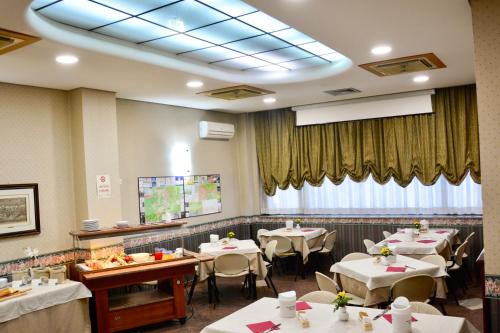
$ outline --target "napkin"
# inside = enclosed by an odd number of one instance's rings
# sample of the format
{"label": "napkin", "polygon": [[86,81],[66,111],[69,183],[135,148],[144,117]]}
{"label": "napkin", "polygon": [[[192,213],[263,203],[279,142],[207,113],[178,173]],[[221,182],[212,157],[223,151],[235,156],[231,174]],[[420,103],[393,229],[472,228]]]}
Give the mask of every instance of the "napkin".
{"label": "napkin", "polygon": [[[271,321],[264,321],[266,322],[262,322],[250,324],[245,325],[254,333],[260,333],[265,331],[271,328],[276,325]],[[279,330],[279,327],[276,328],[272,330]]]}
{"label": "napkin", "polygon": [[386,270],[386,272],[404,272],[406,271],[406,267],[389,266],[388,266]]}
{"label": "napkin", "polygon": [[423,240],[419,240],[416,242],[425,244],[429,243],[433,243],[437,241],[434,240],[425,239]]}
{"label": "napkin", "polygon": [[221,249],[227,250],[236,249],[237,249],[237,246],[226,246]]}
{"label": "napkin", "polygon": [[402,241],[400,240],[395,239],[391,240],[387,240],[387,243],[398,243]]}
{"label": "napkin", "polygon": [[312,229],[308,228],[309,229],[301,229],[301,231],[306,232],[311,232],[315,230],[316,229]]}
{"label": "napkin", "polygon": [[302,301],[298,301],[297,303],[296,301],[296,311],[299,311],[311,309],[311,306],[306,302]]}
{"label": "napkin", "polygon": [[[384,319],[386,319],[388,322],[392,324],[392,315],[390,314],[387,314],[383,315]],[[414,322],[418,320],[412,316],[411,318],[412,322]]]}
{"label": "napkin", "polygon": [[435,231],[435,233],[440,234],[448,233],[448,231],[444,230],[437,230],[439,231]]}

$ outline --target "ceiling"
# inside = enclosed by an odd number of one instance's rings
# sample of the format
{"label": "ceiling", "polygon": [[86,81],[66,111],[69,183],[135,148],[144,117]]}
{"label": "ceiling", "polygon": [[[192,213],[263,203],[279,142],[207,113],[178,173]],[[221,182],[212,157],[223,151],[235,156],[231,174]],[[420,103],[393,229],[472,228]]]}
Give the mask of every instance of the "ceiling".
{"label": "ceiling", "polygon": [[[292,80],[268,80],[264,74],[257,80],[255,86],[276,92],[273,96],[278,100],[273,104],[264,104],[261,96],[233,101],[220,100],[196,94],[197,92],[245,83],[246,77],[239,75],[219,75],[216,71],[194,70],[182,65],[175,70],[158,62],[136,60],[127,52],[111,52],[84,47],[74,41],[68,44],[43,37],[42,41],[0,56],[0,81],[5,82],[68,90],[85,87],[116,92],[118,97],[122,98],[204,109],[240,113],[330,101],[334,100],[474,83],[472,27],[470,9],[467,0],[415,1],[387,0],[370,1],[358,0],[246,0],[249,4],[291,26],[346,56],[352,61],[352,65],[330,75],[318,74],[312,69],[298,70]],[[379,77],[358,67],[359,64],[429,52],[433,52],[446,64],[446,68],[426,72],[430,79],[426,83],[413,83],[414,72],[388,77]],[[26,16],[31,0],[1,0],[0,5],[0,28],[37,35],[42,31],[31,26]],[[53,58],[62,53],[71,53],[79,57],[79,63],[70,66],[57,64]],[[339,97],[328,95],[323,91],[348,87],[359,89],[361,93]],[[382,43],[392,46],[392,53],[382,56],[375,56],[370,53],[371,48]],[[186,87],[186,81],[199,80],[204,82],[204,87],[193,89]],[[121,47],[129,47],[124,42],[111,42]],[[88,33],[81,38],[95,38]]]}

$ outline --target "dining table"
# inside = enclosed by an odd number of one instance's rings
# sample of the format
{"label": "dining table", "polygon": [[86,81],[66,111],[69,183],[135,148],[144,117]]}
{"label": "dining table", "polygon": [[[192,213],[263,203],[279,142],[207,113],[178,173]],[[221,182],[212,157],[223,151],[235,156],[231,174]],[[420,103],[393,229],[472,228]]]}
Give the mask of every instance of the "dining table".
{"label": "dining table", "polygon": [[324,234],[326,233],[326,228],[315,228],[303,227],[301,228],[293,228],[289,229],[285,228],[281,228],[265,232],[261,235],[260,240],[261,248],[264,249],[268,241],[269,237],[274,236],[281,236],[288,237],[291,241],[293,245],[295,251],[301,253],[304,264],[307,263],[309,254],[310,254],[310,249],[320,247],[322,243]]}
{"label": "dining table", "polygon": [[[383,311],[378,309],[346,306],[350,318],[346,321],[340,321],[333,311],[333,305],[308,302],[300,302],[296,305],[303,311],[310,324],[308,328],[303,328],[297,318],[281,318],[278,299],[265,297],[203,328],[202,333],[264,333],[268,328],[279,324],[277,332],[291,333],[300,332],[314,333],[335,332],[365,333],[361,322],[358,318],[360,311],[366,312],[371,319]],[[411,325],[413,333],[471,333],[469,326],[464,318],[457,317],[412,313],[414,320]],[[372,320],[373,328],[372,333],[392,333],[391,314],[390,312],[378,319]]]}
{"label": "dining table", "polygon": [[392,249],[395,253],[404,255],[419,259],[428,255],[438,254],[443,256],[446,260],[450,260],[452,246],[460,242],[457,229],[430,229],[426,232],[415,235],[410,241],[403,231],[399,231],[371,247],[368,252],[373,255],[379,255],[382,247],[387,246]]}
{"label": "dining table", "polygon": [[329,270],[335,274],[335,280],[341,287],[345,291],[365,299],[364,306],[371,306],[389,301],[389,290],[392,284],[398,280],[403,278],[421,274],[430,275],[436,280],[436,297],[446,299],[446,284],[444,280],[448,275],[445,270],[439,266],[403,255],[397,255],[395,262],[387,266],[380,262],[377,257],[347,261],[336,262]]}
{"label": "dining table", "polygon": [[[224,254],[233,253],[244,254],[249,260],[251,269],[258,279],[263,280],[267,274],[266,262],[264,261],[262,253],[259,248],[253,240],[249,239],[250,240],[241,240],[219,241],[211,243],[203,243],[199,245],[200,254],[216,257]],[[213,271],[213,260],[200,262],[198,270],[198,278],[200,282],[206,280]]]}

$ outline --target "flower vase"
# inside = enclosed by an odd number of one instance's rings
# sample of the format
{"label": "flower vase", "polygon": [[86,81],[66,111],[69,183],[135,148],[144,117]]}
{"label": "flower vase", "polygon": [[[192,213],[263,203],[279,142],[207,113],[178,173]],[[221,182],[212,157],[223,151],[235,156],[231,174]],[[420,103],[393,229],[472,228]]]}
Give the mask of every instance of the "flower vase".
{"label": "flower vase", "polygon": [[295,230],[300,230],[301,228],[300,224],[297,223],[295,228],[297,229]]}
{"label": "flower vase", "polygon": [[346,309],[345,307],[339,307],[338,311],[337,309],[337,314],[338,320],[343,321],[348,321],[349,319],[349,314]]}
{"label": "flower vase", "polygon": [[391,264],[397,263],[396,262],[396,255],[391,255],[387,256],[382,256],[382,257],[381,261],[383,265],[388,266]]}

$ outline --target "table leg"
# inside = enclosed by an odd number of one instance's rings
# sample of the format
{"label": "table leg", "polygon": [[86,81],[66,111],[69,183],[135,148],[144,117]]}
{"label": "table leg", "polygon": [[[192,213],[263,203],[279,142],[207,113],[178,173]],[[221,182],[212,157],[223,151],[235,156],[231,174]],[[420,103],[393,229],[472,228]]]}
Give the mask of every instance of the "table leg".
{"label": "table leg", "polygon": [[97,327],[97,331],[100,333],[106,333],[110,331],[109,315],[108,290],[98,290],[94,292],[95,304]]}
{"label": "table leg", "polygon": [[175,276],[172,280],[172,286],[174,298],[175,310],[176,317],[180,319],[186,317],[184,286],[183,282],[184,280],[184,276],[182,275],[178,275],[180,276]]}

